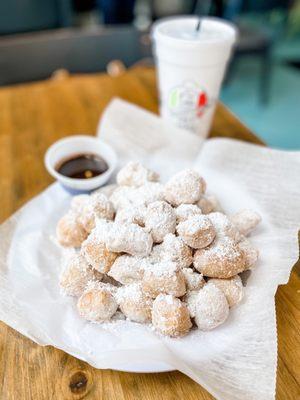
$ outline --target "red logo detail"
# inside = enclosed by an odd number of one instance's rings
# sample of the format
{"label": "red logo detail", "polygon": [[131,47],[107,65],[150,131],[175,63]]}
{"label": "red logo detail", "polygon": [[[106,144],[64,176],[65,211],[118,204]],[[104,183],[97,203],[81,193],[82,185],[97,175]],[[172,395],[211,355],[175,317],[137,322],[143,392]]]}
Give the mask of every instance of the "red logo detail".
{"label": "red logo detail", "polygon": [[201,92],[198,97],[197,106],[197,114],[199,117],[202,116],[205,110],[205,109],[208,105],[208,98],[206,93],[205,92]]}

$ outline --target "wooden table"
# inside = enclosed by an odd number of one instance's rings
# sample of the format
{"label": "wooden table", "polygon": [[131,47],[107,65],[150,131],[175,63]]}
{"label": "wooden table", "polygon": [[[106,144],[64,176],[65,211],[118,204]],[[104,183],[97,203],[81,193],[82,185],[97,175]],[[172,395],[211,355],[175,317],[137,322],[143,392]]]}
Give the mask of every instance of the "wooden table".
{"label": "wooden table", "polygon": [[[119,96],[157,113],[157,98],[154,73],[151,69],[137,68],[115,78],[103,75],[77,76],[0,89],[0,222],[2,222],[23,204],[47,187],[53,180],[46,172],[43,163],[43,156],[48,146],[56,140],[67,135],[83,133],[94,134],[101,112],[113,96]],[[47,400],[74,399],[129,400],[133,399],[160,400],[190,399],[205,400],[212,399],[211,395],[189,378],[178,372],[154,374],[137,374],[125,373],[108,370],[97,370],[71,356],[51,347],[41,347],[35,344],[4,324],[0,322],[0,400]],[[294,269],[288,285],[279,288],[276,297],[279,352],[277,382],[277,400],[295,400],[300,398],[299,372],[300,366],[300,308],[299,297],[300,279]],[[223,106],[219,104],[210,135],[232,137],[256,143],[261,142]]]}

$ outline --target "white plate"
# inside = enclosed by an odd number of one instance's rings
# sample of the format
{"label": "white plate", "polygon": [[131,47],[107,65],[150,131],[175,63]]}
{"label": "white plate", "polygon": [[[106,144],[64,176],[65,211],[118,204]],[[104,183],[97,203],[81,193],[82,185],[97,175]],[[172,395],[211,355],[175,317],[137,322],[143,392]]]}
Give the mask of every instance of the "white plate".
{"label": "white plate", "polygon": [[170,372],[175,370],[167,364],[165,363],[156,362],[145,364],[141,362],[139,363],[128,363],[120,365],[118,368],[114,368],[114,370],[123,372],[140,373],[155,373]]}

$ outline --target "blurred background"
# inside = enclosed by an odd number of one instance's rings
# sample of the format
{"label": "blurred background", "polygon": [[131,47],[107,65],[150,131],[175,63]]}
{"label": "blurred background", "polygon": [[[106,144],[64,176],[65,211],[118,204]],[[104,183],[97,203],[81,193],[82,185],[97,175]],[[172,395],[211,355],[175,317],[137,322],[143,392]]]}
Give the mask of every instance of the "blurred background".
{"label": "blurred background", "polygon": [[153,21],[162,17],[181,14],[211,15],[227,19],[237,24],[240,34],[234,57],[231,61],[221,95],[222,101],[236,113],[240,119],[268,144],[274,147],[289,149],[300,149],[300,0],[122,0],[1,0],[0,5],[0,86],[15,84],[49,78],[55,70],[64,69],[72,73],[90,73],[104,71],[111,60],[120,60],[127,68],[138,63],[153,65],[151,43],[148,32]]}

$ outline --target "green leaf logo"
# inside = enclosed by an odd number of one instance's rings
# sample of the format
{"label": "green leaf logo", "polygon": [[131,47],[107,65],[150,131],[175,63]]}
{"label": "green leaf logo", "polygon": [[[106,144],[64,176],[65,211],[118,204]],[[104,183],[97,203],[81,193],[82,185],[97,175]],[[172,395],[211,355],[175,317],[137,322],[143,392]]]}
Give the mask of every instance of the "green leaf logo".
{"label": "green leaf logo", "polygon": [[170,92],[169,99],[169,106],[170,108],[174,108],[178,106],[179,102],[179,91],[177,87]]}

